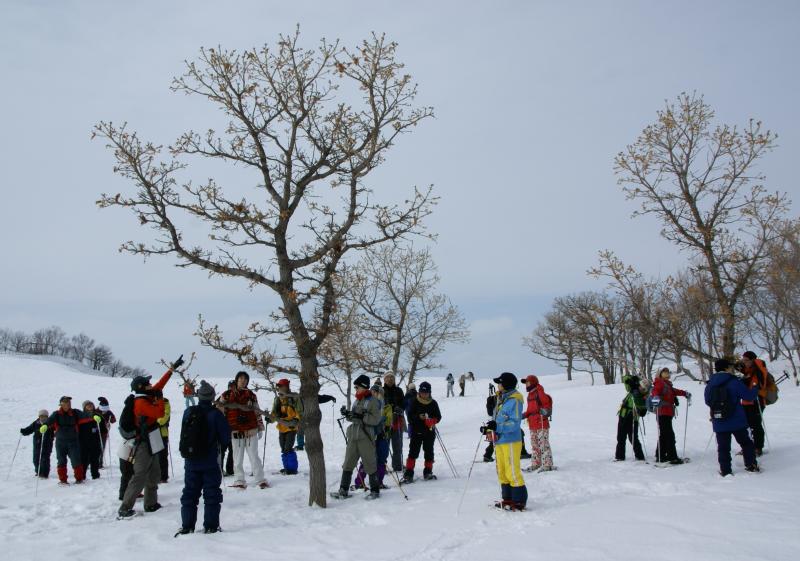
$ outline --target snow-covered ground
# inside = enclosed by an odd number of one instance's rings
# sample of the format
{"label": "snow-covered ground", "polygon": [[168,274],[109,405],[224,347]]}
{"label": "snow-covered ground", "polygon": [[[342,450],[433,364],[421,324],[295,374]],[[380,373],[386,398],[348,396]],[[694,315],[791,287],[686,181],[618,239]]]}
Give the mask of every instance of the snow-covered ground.
{"label": "snow-covered ground", "polygon": [[[488,380],[468,384],[467,397],[445,399],[444,380],[429,377],[444,416],[440,431],[461,476],[454,480],[437,446],[436,480],[406,486],[410,500],[405,501],[396,487],[384,492],[379,501],[330,501],[328,509],[307,508],[307,465],[301,452],[299,477],[271,476],[272,489],[225,490],[222,517],[223,534],[172,537],[180,524],[181,458],[174,449],[175,478],[158,490],[163,510],[127,521],[115,520],[119,473],[116,461],[99,479],[82,486],[59,487],[54,476],[40,483],[35,497],[30,437],[23,437],[13,469],[9,470],[20,428],[33,421],[39,408],[54,409],[61,394],[72,395],[73,405],[105,395],[118,415],[130,380],[91,376],[54,362],[0,355],[0,399],[4,413],[0,422],[0,529],[5,559],[39,560],[80,556],[110,559],[218,559],[232,555],[245,559],[486,560],[492,559],[599,560],[680,560],[797,559],[800,554],[798,467],[800,463],[800,389],[782,383],[780,400],[765,413],[770,446],[762,461],[763,474],[744,473],[740,456],[734,460],[735,478],[718,477],[714,442],[707,447],[711,433],[700,385],[682,380],[675,385],[693,392],[696,404],[690,408],[686,449],[691,464],[661,469],[638,462],[613,463],[617,406],[624,393],[620,385],[590,387],[585,380],[569,382],[545,376],[542,383],[555,400],[551,440],[558,471],[526,475],[530,511],[523,513],[498,512],[488,506],[499,494],[494,464],[471,464],[479,440]],[[344,446],[340,431],[332,422],[333,407],[324,405],[323,431],[330,489],[337,485]],[[268,431],[267,474],[281,467],[276,433]],[[173,404],[173,419],[179,419],[184,407],[178,384],[172,381],[165,392]],[[652,416],[647,417],[647,451],[652,456],[657,432]],[[685,418],[682,411],[675,424],[680,452]],[[460,513],[456,513],[470,467],[473,471]],[[173,441],[177,441],[179,422],[172,421]],[[270,402],[265,392],[260,401]]]}

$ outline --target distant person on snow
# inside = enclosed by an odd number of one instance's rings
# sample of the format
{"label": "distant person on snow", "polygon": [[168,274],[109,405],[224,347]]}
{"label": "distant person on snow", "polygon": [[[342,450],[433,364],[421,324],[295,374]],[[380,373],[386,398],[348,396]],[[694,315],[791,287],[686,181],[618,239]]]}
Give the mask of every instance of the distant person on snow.
{"label": "distant person on snow", "polygon": [[370,391],[370,378],[365,375],[360,375],[354,380],[355,398],[350,411],[343,405],[340,412],[350,423],[346,432],[346,438],[347,442],[340,483],[339,490],[331,494],[331,498],[342,499],[349,497],[349,490],[353,472],[360,457],[369,480],[370,492],[366,499],[376,499],[380,497],[380,486],[377,476],[376,454],[375,449],[375,427],[381,423],[381,403],[373,397]]}
{"label": "distant person on snow", "polygon": [[44,479],[49,478],[50,465],[50,461],[53,445],[53,431],[40,432],[41,427],[46,425],[49,414],[46,410],[39,410],[37,419],[26,427],[20,429],[20,434],[24,436],[33,435],[33,462],[36,475]]}
{"label": "distant person on snow", "polygon": [[530,470],[549,471],[553,469],[552,453],[549,441],[550,416],[552,411],[552,398],[546,393],[535,375],[528,375],[525,380],[527,394],[527,409],[523,416],[528,422],[532,447],[531,452],[531,463]]}
{"label": "distant person on snow", "polygon": [[87,400],[83,402],[82,407],[84,414],[93,420],[91,422],[80,424],[79,431],[79,436],[81,456],[81,462],[85,469],[89,469],[92,479],[98,479],[100,476],[99,470],[102,451],[102,436],[100,430],[102,423],[102,418],[96,413],[93,401]]}
{"label": "distant person on snow", "polygon": [[657,410],[659,437],[658,446],[656,450],[656,461],[661,462],[668,462],[674,465],[684,464],[684,460],[678,457],[675,436],[672,424],[677,403],[676,396],[685,396],[690,403],[691,397],[690,393],[673,387],[670,380],[671,374],[669,368],[661,368],[653,385],[651,396],[661,398]]}
{"label": "distant person on snow", "polygon": [[120,518],[129,518],[135,514],[133,507],[140,492],[144,491],[144,512],[154,512],[162,507],[158,502],[158,485],[161,478],[161,471],[158,453],[163,447],[158,419],[164,417],[165,407],[163,398],[158,397],[176,369],[184,363],[182,354],[162,376],[156,384],[150,384],[151,376],[136,376],[131,383],[131,389],[134,393],[126,399],[125,406],[120,418],[120,430],[135,433],[135,447],[132,458],[134,473],[125,491],[118,513]]}
{"label": "distant person on snow", "polygon": [[749,387],[731,373],[733,366],[727,359],[720,359],[715,362],[715,373],[708,381],[704,394],[705,403],[710,407],[713,430],[716,435],[720,475],[724,477],[732,474],[731,445],[731,436],[733,436],[742,448],[746,472],[760,472],[756,457],[754,445],[747,432],[747,419],[742,402],[757,399],[758,387]]}
{"label": "distant person on snow", "polygon": [[184,397],[185,401],[185,409],[196,404],[195,398],[196,396],[196,390],[195,385],[193,380],[186,380],[183,385],[182,389],[182,393]]}
{"label": "distant person on snow", "polygon": [[524,406],[523,396],[516,390],[517,378],[513,373],[505,372],[493,380],[497,385],[498,397],[493,419],[480,428],[483,434],[489,433],[495,444],[497,473],[501,489],[501,500],[494,504],[498,508],[519,511],[526,509],[528,494],[520,466],[520,456],[522,447],[521,424]]}
{"label": "distant person on snow", "polygon": [[94,423],[94,419],[79,410],[71,408],[71,396],[62,396],[59,401],[60,407],[51,414],[44,425],[38,430],[43,434],[52,428],[55,434],[55,446],[57,458],[57,472],[60,484],[67,485],[67,457],[71,463],[76,483],[83,483],[85,479],[85,467],[81,461],[81,455],[79,435],[79,426],[83,424]]}
{"label": "distant person on snow", "polygon": [[626,440],[632,443],[635,459],[639,461],[644,461],[645,457],[639,437],[639,419],[645,416],[647,412],[645,397],[649,390],[649,385],[646,380],[641,380],[638,376],[628,375],[623,378],[623,383],[627,393],[620,405],[618,411],[617,442],[615,454],[615,461],[624,461],[626,454]]}
{"label": "distant person on snow", "polygon": [[420,384],[418,395],[409,405],[408,412],[410,437],[409,452],[405,466],[402,483],[410,483],[414,481],[414,472],[416,460],[422,447],[424,453],[424,461],[423,478],[428,480],[437,478],[433,475],[435,432],[436,426],[441,420],[442,416],[437,402],[431,397],[431,385],[427,381]]}
{"label": "distant person on snow", "polygon": [[[220,531],[220,514],[223,497],[221,486],[222,481],[221,464],[221,451],[225,449],[230,441],[231,431],[224,415],[212,405],[215,394],[214,387],[202,380],[197,393],[200,413],[204,415],[207,431],[207,450],[204,457],[184,460],[184,487],[181,497],[181,526],[175,536],[195,532],[199,499],[202,492],[204,500],[204,533],[214,533]],[[182,432],[190,413],[186,408],[183,418]]]}
{"label": "distant person on snow", "polygon": [[263,425],[260,420],[260,410],[256,394],[247,388],[250,378],[248,373],[240,370],[235,377],[236,387],[223,393],[219,401],[225,409],[225,415],[230,426],[234,463],[234,487],[246,488],[243,454],[247,453],[256,485],[263,489],[269,486],[264,476],[263,466],[259,454],[258,441],[264,430]]}
{"label": "distant person on snow", "polygon": [[448,373],[446,380],[447,384],[447,392],[446,397],[448,398],[452,396],[455,396],[454,389],[455,380],[452,374],[453,373]]}

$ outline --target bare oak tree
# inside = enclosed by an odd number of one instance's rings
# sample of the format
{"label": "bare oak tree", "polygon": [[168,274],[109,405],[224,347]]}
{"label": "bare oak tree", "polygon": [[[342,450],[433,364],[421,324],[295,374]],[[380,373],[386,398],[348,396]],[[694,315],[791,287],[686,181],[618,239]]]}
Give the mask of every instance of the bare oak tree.
{"label": "bare oak tree", "polygon": [[[135,184],[135,194],[103,195],[98,203],[102,208],[118,206],[130,209],[142,224],[157,232],[150,243],[125,242],[120,250],[139,256],[166,255],[176,259],[178,267],[198,267],[212,274],[241,279],[252,287],[265,288],[280,299],[280,307],[262,323],[253,324],[244,338],[227,343],[215,327],[200,330],[203,343],[236,356],[243,364],[257,365],[260,371],[295,372],[299,376],[310,474],[309,505],[326,506],[325,464],[320,429],[318,351],[328,335],[337,297],[334,280],[346,253],[425,231],[421,225],[435,201],[429,189],[414,192],[401,204],[380,204],[367,181],[399,136],[433,114],[431,108],[414,106],[417,88],[396,58],[396,44],[374,35],[352,50],[323,40],[315,50],[300,47],[298,32],[279,39],[277,46],[239,52],[220,49],[202,49],[197,61],[187,63],[185,73],[173,81],[173,91],[201,97],[220,109],[229,122],[222,132],[185,132],[165,152],[160,145],[144,141],[126,127],[103,121],[95,127],[95,134],[106,139],[116,158],[115,171]],[[188,165],[183,158],[194,156],[231,164],[253,173],[251,185],[225,189],[212,179],[197,184],[183,177]],[[291,342],[291,351],[281,356],[258,351],[255,343],[265,338]],[[204,230],[204,239],[191,235]]]}
{"label": "bare oak tree", "polygon": [[656,122],[646,127],[638,139],[615,158],[615,170],[619,182],[628,198],[640,202],[641,208],[635,214],[653,214],[662,222],[661,235],[698,260],[707,274],[721,319],[720,347],[724,355],[733,356],[737,338],[736,328],[741,298],[749,283],[762,272],[768,244],[777,236],[776,224],[787,208],[786,195],[768,193],[762,182],[764,177],[753,170],[760,159],[774,147],[776,136],[753,119],[742,129],[725,125],[713,125],[714,112],[701,96],[681,94],[674,103],[669,103],[660,111]]}

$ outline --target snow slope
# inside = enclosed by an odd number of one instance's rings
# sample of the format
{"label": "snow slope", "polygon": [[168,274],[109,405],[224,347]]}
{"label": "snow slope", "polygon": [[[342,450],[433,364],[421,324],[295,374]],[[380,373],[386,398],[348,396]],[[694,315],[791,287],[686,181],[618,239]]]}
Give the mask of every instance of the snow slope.
{"label": "snow slope", "polygon": [[[686,451],[693,461],[687,465],[660,469],[638,462],[612,463],[616,424],[615,411],[624,391],[618,386],[589,387],[583,379],[571,383],[546,377],[541,380],[555,401],[551,440],[558,471],[542,474],[526,474],[531,511],[519,514],[495,511],[487,505],[499,495],[494,464],[471,463],[479,439],[488,379],[468,385],[467,397],[444,399],[444,380],[430,378],[443,412],[442,435],[462,477],[453,479],[437,446],[436,482],[421,482],[405,487],[411,500],[405,501],[395,487],[383,493],[380,501],[331,501],[328,509],[307,508],[307,474],[294,477],[271,476],[272,489],[225,490],[222,517],[223,534],[172,537],[179,525],[182,462],[175,449],[175,478],[158,490],[163,510],[127,521],[115,521],[119,472],[116,463],[97,480],[82,486],[58,487],[54,476],[39,484],[37,497],[31,459],[31,437],[23,437],[13,469],[8,470],[21,427],[31,423],[40,407],[53,408],[61,394],[73,395],[75,405],[104,394],[118,415],[130,381],[91,376],[52,362],[0,355],[3,416],[0,423],[0,532],[6,559],[36,560],[85,554],[120,561],[146,558],[171,559],[208,559],[231,555],[272,559],[467,560],[509,559],[586,560],[764,559],[795,560],[800,552],[796,518],[800,496],[796,473],[800,460],[800,390],[784,382],[780,399],[765,415],[771,447],[762,460],[764,474],[743,473],[740,457],[734,461],[735,478],[719,478],[706,409],[699,404],[703,386],[682,380],[675,385],[693,392],[696,404],[690,410]],[[330,489],[338,483],[344,444],[340,431],[332,422],[333,407],[325,406],[323,424]],[[276,433],[269,428],[267,473],[281,467]],[[173,405],[173,419],[179,419],[184,405],[178,384],[171,381],[166,392]],[[647,416],[647,451],[652,455],[656,440],[654,418]],[[456,512],[470,468],[474,468],[459,516]],[[683,413],[675,422],[680,451],[684,424]],[[172,421],[173,441],[177,441],[179,423]],[[308,467],[300,452],[301,472]]]}

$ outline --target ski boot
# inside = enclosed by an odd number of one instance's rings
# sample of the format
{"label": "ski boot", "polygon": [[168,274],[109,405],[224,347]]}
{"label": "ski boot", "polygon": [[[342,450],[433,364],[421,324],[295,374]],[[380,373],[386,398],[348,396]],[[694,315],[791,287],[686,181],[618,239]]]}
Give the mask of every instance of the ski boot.
{"label": "ski boot", "polygon": [[339,490],[337,491],[329,493],[331,497],[335,499],[345,499],[350,497],[349,492],[350,483],[352,476],[352,471],[343,471],[342,473]]}
{"label": "ski boot", "polygon": [[188,528],[180,527],[173,537],[177,538],[180,535],[184,535],[192,533],[194,533],[194,528]]}
{"label": "ski boot", "polygon": [[407,470],[404,470],[402,479],[400,481],[401,484],[409,484],[414,482],[414,471],[409,469],[405,469]]}
{"label": "ski boot", "polygon": [[370,493],[366,496],[366,500],[374,500],[380,498],[380,485],[378,481],[377,474],[374,473],[369,475],[369,479]]}
{"label": "ski boot", "polygon": [[157,502],[152,505],[144,507],[144,511],[150,513],[154,512],[162,508],[162,505]]}

